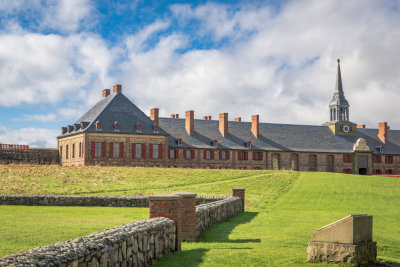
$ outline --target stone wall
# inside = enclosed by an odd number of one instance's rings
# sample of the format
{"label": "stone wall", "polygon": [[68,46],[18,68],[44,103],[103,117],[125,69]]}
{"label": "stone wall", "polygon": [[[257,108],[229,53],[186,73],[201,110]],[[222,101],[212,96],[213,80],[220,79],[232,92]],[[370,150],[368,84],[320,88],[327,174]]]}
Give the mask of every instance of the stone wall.
{"label": "stone wall", "polygon": [[[94,206],[117,207],[149,207],[149,203],[148,196],[114,196],[92,195],[6,195],[0,194],[0,205],[15,205],[38,206]],[[205,204],[229,198],[225,196],[196,196],[196,205]]]}
{"label": "stone wall", "polygon": [[214,224],[217,223],[226,221],[242,211],[242,199],[238,197],[229,197],[222,200],[200,205],[196,207],[196,227],[197,237],[199,237],[201,233]]}
{"label": "stone wall", "polygon": [[34,248],[23,253],[7,256],[0,259],[0,266],[77,266],[148,266],[154,263],[165,255],[175,250],[175,225],[172,220],[165,218],[155,218],[147,220],[134,222],[114,228],[101,231],[85,237],[81,237],[70,241],[60,242],[50,246]]}
{"label": "stone wall", "polygon": [[39,206],[95,206],[118,207],[149,207],[148,196],[114,196],[92,195],[24,195],[0,195],[0,205],[16,205]]}
{"label": "stone wall", "polygon": [[28,150],[0,150],[0,164],[33,164],[40,165],[55,164],[59,164],[59,158],[58,149],[30,149]]}

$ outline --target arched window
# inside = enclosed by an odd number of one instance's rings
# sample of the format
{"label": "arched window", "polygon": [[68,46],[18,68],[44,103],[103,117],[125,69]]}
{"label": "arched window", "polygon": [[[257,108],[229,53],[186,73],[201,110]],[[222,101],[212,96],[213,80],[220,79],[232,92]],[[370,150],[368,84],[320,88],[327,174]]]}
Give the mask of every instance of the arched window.
{"label": "arched window", "polygon": [[120,125],[118,121],[117,120],[114,124],[114,129],[115,131],[119,131],[120,129]]}

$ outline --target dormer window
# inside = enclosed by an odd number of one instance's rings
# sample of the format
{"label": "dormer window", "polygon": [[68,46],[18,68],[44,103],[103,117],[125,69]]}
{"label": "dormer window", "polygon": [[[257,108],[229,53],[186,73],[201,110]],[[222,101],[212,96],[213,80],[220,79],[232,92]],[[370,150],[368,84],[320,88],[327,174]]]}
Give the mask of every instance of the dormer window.
{"label": "dormer window", "polygon": [[378,145],[377,147],[376,145],[376,151],[382,153],[383,153],[383,146],[382,145]]}
{"label": "dormer window", "polygon": [[66,127],[61,127],[61,135],[64,135],[65,134],[67,130]]}
{"label": "dormer window", "polygon": [[102,123],[99,121],[98,120],[95,124],[96,126],[96,130],[101,131],[102,129]]}
{"label": "dormer window", "polygon": [[141,131],[142,133],[142,124],[138,122],[137,124],[136,122],[136,132],[140,133]]}
{"label": "dormer window", "polygon": [[153,129],[154,129],[154,133],[158,133],[159,129],[158,124],[154,124]]}
{"label": "dormer window", "polygon": [[217,147],[217,143],[218,141],[217,140],[213,140],[211,143],[213,147]]}
{"label": "dormer window", "polygon": [[80,129],[84,129],[84,126],[82,122],[81,121],[80,128]]}
{"label": "dormer window", "polygon": [[181,138],[180,137],[177,141],[178,146],[182,146],[182,142],[183,143]]}
{"label": "dormer window", "polygon": [[251,142],[252,141],[248,141],[246,144],[247,148],[249,148],[250,149],[252,145]]}
{"label": "dormer window", "polygon": [[67,125],[67,132],[69,133],[73,131],[73,126],[69,125],[68,127]]}
{"label": "dormer window", "polygon": [[118,121],[114,122],[114,129],[115,131],[119,131],[120,129],[120,125]]}
{"label": "dormer window", "polygon": [[78,131],[80,129],[80,125],[78,124],[74,124],[73,129],[75,130],[73,131]]}

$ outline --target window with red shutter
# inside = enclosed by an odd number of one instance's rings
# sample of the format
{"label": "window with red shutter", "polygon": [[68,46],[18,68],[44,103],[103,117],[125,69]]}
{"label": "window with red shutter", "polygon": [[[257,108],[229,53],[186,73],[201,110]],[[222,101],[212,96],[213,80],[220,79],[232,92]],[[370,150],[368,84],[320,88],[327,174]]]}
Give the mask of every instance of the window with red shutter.
{"label": "window with red shutter", "polygon": [[215,159],[215,151],[211,151],[211,159]]}
{"label": "window with red shutter", "polygon": [[[245,155],[245,160],[248,160],[248,152],[246,150]],[[229,158],[228,157],[228,159],[229,159]]]}
{"label": "window with red shutter", "polygon": [[207,151],[205,149],[203,152],[203,159],[207,159],[206,158]]}
{"label": "window with red shutter", "polygon": [[187,149],[183,150],[183,158],[186,159],[187,159],[187,150],[185,150]]}
{"label": "window with red shutter", "polygon": [[146,144],[144,143],[142,143],[142,158],[145,159],[146,157]]}
{"label": "window with red shutter", "polygon": [[120,158],[124,158],[124,144],[122,141],[120,144],[120,149],[119,153],[120,151],[119,156]]}
{"label": "window with red shutter", "polygon": [[136,156],[136,145],[134,142],[132,145],[132,158],[135,158]]}
{"label": "window with red shutter", "polygon": [[102,142],[101,148],[102,152],[102,157],[105,158],[106,156],[106,142]]}
{"label": "window with red shutter", "polygon": [[110,142],[110,152],[109,155],[110,153],[110,158],[113,158],[113,142]]}
{"label": "window with red shutter", "polygon": [[149,153],[150,159],[153,159],[153,144],[149,144]]}
{"label": "window with red shutter", "polygon": [[253,160],[256,160],[256,153],[258,152],[253,152]]}
{"label": "window with red shutter", "polygon": [[345,154],[343,154],[343,162],[347,162],[347,155]]}
{"label": "window with red shutter", "polygon": [[159,144],[159,159],[162,159],[163,157],[163,155],[162,144]]}
{"label": "window with red shutter", "polygon": [[191,150],[191,159],[195,159],[195,150]]}
{"label": "window with red shutter", "polygon": [[226,151],[226,159],[229,160],[230,158],[230,151]]}
{"label": "window with red shutter", "polygon": [[263,160],[263,152],[260,152],[260,160]]}
{"label": "window with red shutter", "polygon": [[178,149],[175,149],[175,158],[178,159],[179,158],[179,154]]}
{"label": "window with red shutter", "polygon": [[93,159],[95,156],[95,143],[96,142],[92,141],[91,150],[91,155]]}
{"label": "window with red shutter", "polygon": [[238,151],[238,160],[242,160],[242,152],[240,151]]}

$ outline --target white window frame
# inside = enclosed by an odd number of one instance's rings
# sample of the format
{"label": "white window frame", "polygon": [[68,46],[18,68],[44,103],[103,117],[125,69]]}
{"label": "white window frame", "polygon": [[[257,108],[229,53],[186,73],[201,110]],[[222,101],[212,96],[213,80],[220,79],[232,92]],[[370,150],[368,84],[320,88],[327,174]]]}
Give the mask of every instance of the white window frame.
{"label": "white window frame", "polygon": [[212,151],[208,150],[206,152],[206,159],[209,159],[207,160],[211,159],[211,152]]}
{"label": "white window frame", "polygon": [[95,157],[101,157],[102,155],[102,143],[100,142],[95,142]]}
{"label": "white window frame", "polygon": [[136,143],[135,146],[135,157],[138,158],[142,158],[142,144],[140,143]]}
{"label": "white window frame", "polygon": [[170,149],[169,153],[169,157],[172,159],[175,159],[176,157],[175,150],[174,149]]}
{"label": "white window frame", "polygon": [[153,159],[158,159],[159,157],[159,144],[153,144]]}
{"label": "white window frame", "polygon": [[221,151],[221,158],[222,160],[226,160],[227,158],[227,152],[225,151]]}
{"label": "white window frame", "polygon": [[119,158],[120,156],[120,143],[116,142],[113,142],[113,158]]}

